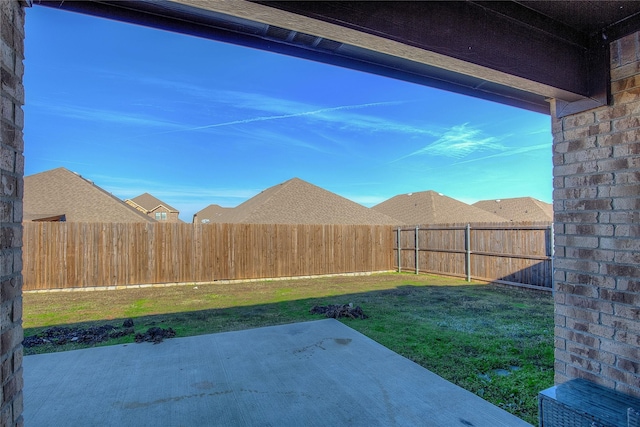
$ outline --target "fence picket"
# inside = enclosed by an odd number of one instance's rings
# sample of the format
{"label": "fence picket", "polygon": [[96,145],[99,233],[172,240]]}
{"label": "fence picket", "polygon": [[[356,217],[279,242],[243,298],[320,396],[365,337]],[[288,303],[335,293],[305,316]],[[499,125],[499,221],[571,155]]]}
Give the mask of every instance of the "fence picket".
{"label": "fence picket", "polygon": [[389,226],[345,225],[198,224],[131,224],[30,222],[24,224],[23,253],[24,290],[117,286],[153,283],[165,283],[300,276],[304,275],[335,274],[368,271],[387,271],[393,268],[394,229]]}
{"label": "fence picket", "polygon": [[[431,273],[486,280],[493,280],[552,288],[552,255],[549,250],[554,246],[550,240],[552,236],[551,223],[508,223],[503,224],[435,225],[400,229],[396,231],[396,242],[400,242],[400,246],[396,246],[396,268],[406,271],[412,270]],[[420,246],[416,248],[419,233]],[[416,259],[419,265],[415,265]]]}

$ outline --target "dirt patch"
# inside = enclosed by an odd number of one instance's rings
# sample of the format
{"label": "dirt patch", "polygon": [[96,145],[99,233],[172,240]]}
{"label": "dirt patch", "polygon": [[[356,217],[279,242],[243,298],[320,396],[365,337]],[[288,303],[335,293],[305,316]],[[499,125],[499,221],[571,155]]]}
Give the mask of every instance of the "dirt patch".
{"label": "dirt patch", "polygon": [[310,310],[311,314],[322,314],[329,318],[334,318],[336,319],[345,317],[349,318],[358,319],[365,319],[369,317],[362,311],[361,307],[357,306],[354,307],[352,303],[349,304],[341,305],[315,306]]}
{"label": "dirt patch", "polygon": [[24,338],[23,343],[23,347],[28,348],[49,344],[58,345],[62,345],[72,343],[78,343],[90,345],[94,345],[111,339],[134,334],[133,328],[118,328],[112,325],[107,324],[100,326],[95,326],[87,328],[55,327],[49,328],[38,334]]}
{"label": "dirt patch", "polygon": [[148,342],[152,342],[155,344],[162,342],[166,338],[172,338],[176,335],[175,331],[171,328],[166,329],[157,327],[150,327],[146,333],[137,333],[135,336],[135,343]]}
{"label": "dirt patch", "polygon": [[157,343],[161,342],[166,338],[170,338],[175,337],[176,333],[172,328],[165,329],[157,327],[152,327],[143,333],[135,333],[133,320],[127,318],[121,327],[119,327],[109,324],[98,326],[92,326],[87,328],[61,327],[51,327],[36,335],[25,337],[23,341],[23,347],[29,348],[46,345],[62,345],[74,343],[89,345],[93,345],[113,339],[135,334],[135,342],[150,342]]}

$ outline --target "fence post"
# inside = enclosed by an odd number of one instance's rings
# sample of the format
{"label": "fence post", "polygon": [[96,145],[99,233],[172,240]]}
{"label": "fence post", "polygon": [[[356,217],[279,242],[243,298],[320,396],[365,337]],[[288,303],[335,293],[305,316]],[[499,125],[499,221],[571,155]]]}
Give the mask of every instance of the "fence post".
{"label": "fence post", "polygon": [[467,282],[471,282],[471,246],[470,235],[471,227],[469,223],[468,223],[465,230],[465,252],[466,274],[466,278]]}
{"label": "fence post", "polygon": [[401,229],[402,228],[398,227],[397,232],[397,258],[398,268],[398,272],[401,273]]}
{"label": "fence post", "polygon": [[419,274],[419,238],[418,236],[419,232],[419,228],[420,227],[416,226],[415,231],[415,275]]}

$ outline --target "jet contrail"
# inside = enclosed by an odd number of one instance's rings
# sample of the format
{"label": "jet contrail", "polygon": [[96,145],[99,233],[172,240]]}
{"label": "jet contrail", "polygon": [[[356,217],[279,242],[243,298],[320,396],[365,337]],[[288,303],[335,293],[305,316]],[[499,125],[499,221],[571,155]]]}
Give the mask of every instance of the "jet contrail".
{"label": "jet contrail", "polygon": [[264,116],[233,121],[214,124],[175,130],[158,133],[158,134],[162,134],[178,132],[191,131],[242,124],[264,121],[276,120],[314,115],[329,112],[364,108],[369,107],[387,105],[395,105],[405,103],[402,101],[389,101],[387,102],[381,102],[353,105],[349,105],[326,108],[304,112],[270,116]]}

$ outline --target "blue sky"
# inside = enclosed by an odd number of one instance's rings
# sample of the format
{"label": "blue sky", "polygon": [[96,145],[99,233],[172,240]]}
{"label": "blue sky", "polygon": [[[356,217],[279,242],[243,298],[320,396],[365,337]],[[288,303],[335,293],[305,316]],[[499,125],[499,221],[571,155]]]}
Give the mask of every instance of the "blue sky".
{"label": "blue sky", "polygon": [[550,203],[552,195],[552,166],[550,120],[548,116],[396,80],[258,50],[37,6],[27,9],[25,52],[25,175],[29,175],[62,166],[79,173],[123,200],[148,192],[181,210],[181,218],[189,223],[194,213],[212,203],[232,208],[268,187],[297,177],[369,207],[400,193],[434,190],[468,203],[484,199],[530,196]]}

